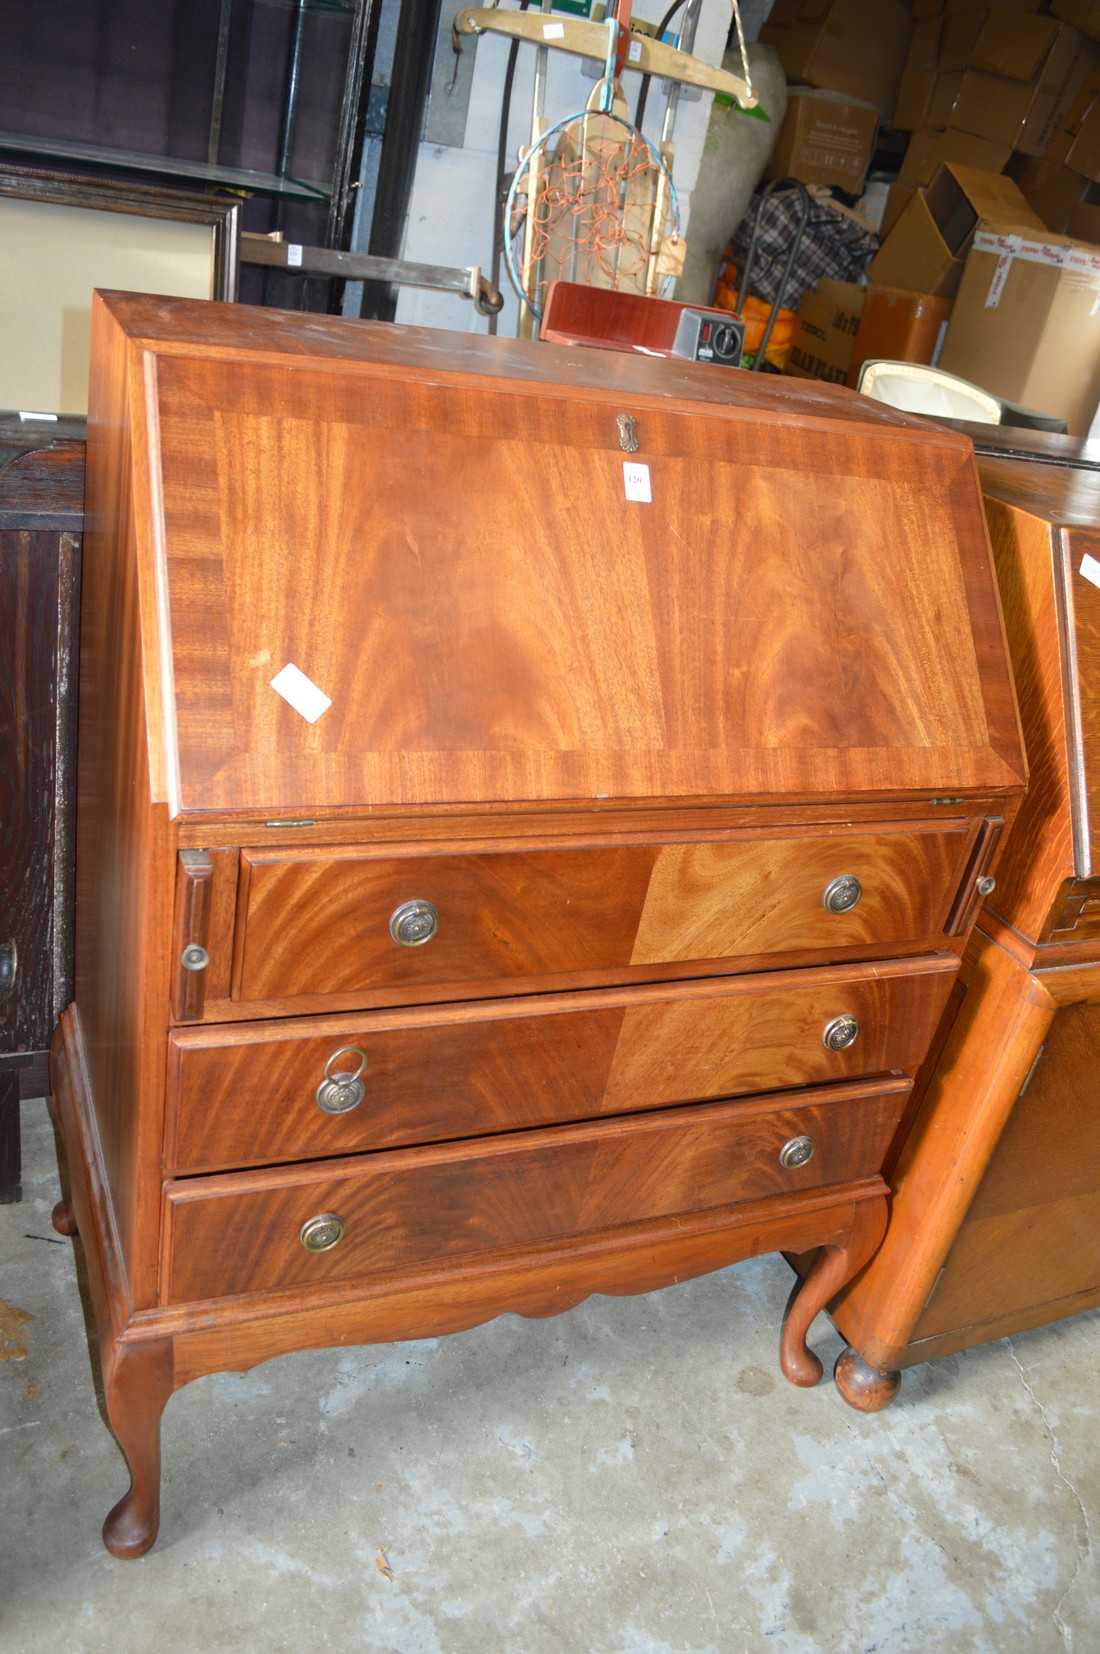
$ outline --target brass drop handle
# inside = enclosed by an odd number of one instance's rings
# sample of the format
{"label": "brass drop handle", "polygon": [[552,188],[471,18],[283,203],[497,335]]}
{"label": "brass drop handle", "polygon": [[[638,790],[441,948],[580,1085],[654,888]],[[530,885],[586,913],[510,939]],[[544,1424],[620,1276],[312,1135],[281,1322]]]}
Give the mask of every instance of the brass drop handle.
{"label": "brass drop handle", "polygon": [[845,1014],[837,1017],[828,1023],[823,1032],[823,1044],[832,1051],[841,1051],[847,1049],[855,1042],[860,1030],[858,1021],[854,1017]]}
{"label": "brass drop handle", "polygon": [[834,914],[843,914],[855,907],[862,895],[862,885],[856,875],[844,874],[833,879],[824,890],[822,898],[823,905],[828,912]]}
{"label": "brass drop handle", "polygon": [[[361,1077],[368,1063],[368,1056],[359,1047],[349,1046],[338,1049],[326,1062],[323,1071],[323,1079],[316,1093],[316,1100],[320,1109],[329,1114],[343,1114],[358,1106],[364,1098],[365,1086]],[[359,1059],[358,1068],[334,1071],[333,1066],[342,1056],[353,1056]]]}
{"label": "brass drop handle", "polygon": [[807,1135],[801,1135],[789,1140],[780,1151],[779,1162],[784,1169],[796,1169],[808,1163],[815,1151],[814,1139]]}
{"label": "brass drop handle", "polygon": [[424,900],[414,899],[400,904],[389,919],[389,932],[394,941],[403,947],[417,947],[425,945],[436,935],[439,925],[439,913],[433,904]]}
{"label": "brass drop handle", "polygon": [[315,1216],[304,1223],[300,1231],[300,1242],[304,1249],[313,1253],[330,1251],[340,1243],[346,1232],[346,1225],[343,1219],[331,1212]]}

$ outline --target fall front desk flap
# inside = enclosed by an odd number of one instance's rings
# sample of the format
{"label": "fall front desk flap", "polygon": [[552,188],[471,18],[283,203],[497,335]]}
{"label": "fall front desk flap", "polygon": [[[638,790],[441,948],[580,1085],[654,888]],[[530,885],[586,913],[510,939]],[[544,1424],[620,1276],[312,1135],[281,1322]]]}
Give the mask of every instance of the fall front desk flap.
{"label": "fall front desk flap", "polygon": [[153,793],[176,813],[481,802],[667,798],[820,798],[851,793],[936,795],[1019,788],[1024,763],[970,441],[831,386],[778,381],[728,369],[232,306],[111,294],[96,301],[89,463],[98,526],[92,554],[135,560]]}

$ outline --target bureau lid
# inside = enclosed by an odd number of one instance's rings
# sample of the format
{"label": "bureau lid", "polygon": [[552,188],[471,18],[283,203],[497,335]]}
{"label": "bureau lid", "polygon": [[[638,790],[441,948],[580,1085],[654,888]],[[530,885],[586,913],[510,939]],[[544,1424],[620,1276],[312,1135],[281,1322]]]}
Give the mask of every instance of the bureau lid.
{"label": "bureau lid", "polygon": [[255,310],[112,295],[97,306],[89,466],[111,467],[111,376],[132,386],[133,520],[154,795],[187,812],[600,799],[945,794],[1019,788],[1024,766],[970,442],[832,387],[763,379],[732,370]]}

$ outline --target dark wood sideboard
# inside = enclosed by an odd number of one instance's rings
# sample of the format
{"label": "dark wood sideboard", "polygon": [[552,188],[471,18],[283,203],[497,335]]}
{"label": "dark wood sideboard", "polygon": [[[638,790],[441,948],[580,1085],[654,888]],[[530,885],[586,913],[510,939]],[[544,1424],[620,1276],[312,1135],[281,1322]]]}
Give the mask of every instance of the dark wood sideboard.
{"label": "dark wood sideboard", "polygon": [[1039,446],[1032,458],[987,452],[978,459],[1029,759],[1030,788],[1006,843],[993,892],[984,903],[932,1058],[918,1082],[915,1117],[891,1173],[892,1219],[884,1246],[832,1306],[836,1323],[852,1347],[837,1370],[850,1398],[870,1411],[889,1402],[903,1368],[1100,1305],[1100,467],[1043,462]]}
{"label": "dark wood sideboard", "polygon": [[596,1292],[644,1293],[770,1249],[816,1254],[780,1337],[781,1369],[797,1385],[817,1382],[809,1322],[879,1245],[887,1213],[882,1166],[942,1013],[1026,768],[971,443],[836,387],[795,384],[668,361],[208,304],[108,295],[95,304],[82,620],[75,994],[52,1045],[53,1096],[72,1184],[54,1222],[84,1240],[110,1419],[132,1478],[103,1531],[115,1555],[140,1556],[158,1529],[161,1410],[190,1379],[309,1346],[442,1335],[509,1311],[546,1317]]}
{"label": "dark wood sideboard", "polygon": [[47,1094],[47,1049],[61,1011],[73,995],[74,808],[76,780],[76,659],[84,480],[84,421],[22,421],[17,414],[0,414],[0,1203],[20,1199],[19,1098]]}

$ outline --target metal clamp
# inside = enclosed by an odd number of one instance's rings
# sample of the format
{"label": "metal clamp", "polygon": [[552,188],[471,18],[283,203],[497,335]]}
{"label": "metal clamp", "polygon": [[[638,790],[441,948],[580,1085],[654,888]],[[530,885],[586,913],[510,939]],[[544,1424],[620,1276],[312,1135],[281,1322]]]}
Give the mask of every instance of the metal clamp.
{"label": "metal clamp", "polygon": [[[359,1048],[352,1045],[338,1049],[326,1062],[323,1071],[323,1080],[316,1093],[316,1102],[323,1112],[335,1115],[349,1112],[361,1103],[365,1094],[365,1086],[361,1077],[368,1063],[368,1056]],[[354,1070],[333,1071],[334,1063],[345,1054],[359,1057],[359,1066]]]}

